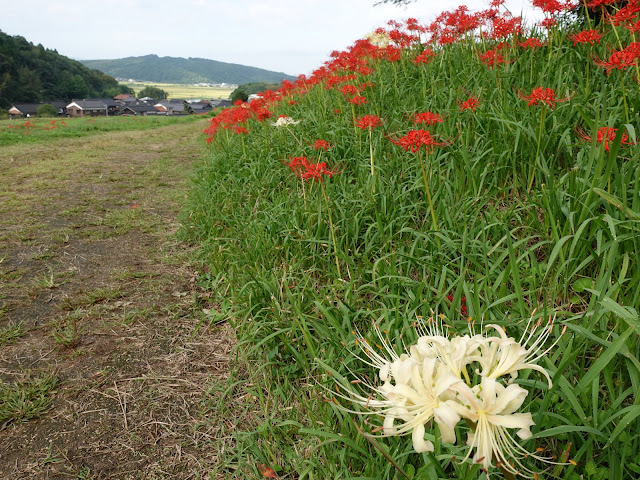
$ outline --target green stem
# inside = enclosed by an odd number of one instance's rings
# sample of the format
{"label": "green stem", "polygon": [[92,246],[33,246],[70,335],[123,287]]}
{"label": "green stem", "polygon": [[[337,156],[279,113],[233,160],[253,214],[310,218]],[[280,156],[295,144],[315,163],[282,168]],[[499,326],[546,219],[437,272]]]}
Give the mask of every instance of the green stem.
{"label": "green stem", "polygon": [[546,111],[546,107],[543,105],[541,112],[539,129],[537,143],[537,149],[533,164],[530,171],[527,193],[530,193],[535,176],[535,169],[538,162],[538,158],[540,150],[541,143],[542,133]]}
{"label": "green stem", "polygon": [[320,183],[324,199],[327,207],[329,218],[329,223],[332,240],[333,251],[337,269],[339,278],[342,278],[340,266],[338,259],[337,252],[337,246],[332,218],[331,211],[326,193],[324,186],[324,183]]}
{"label": "green stem", "polygon": [[[432,223],[434,231],[438,231],[438,227],[434,208],[430,191],[427,178],[426,171],[422,157],[421,153],[419,151],[418,157],[419,157],[424,185],[429,207],[432,220]],[[439,239],[437,239],[438,247],[440,247]]]}

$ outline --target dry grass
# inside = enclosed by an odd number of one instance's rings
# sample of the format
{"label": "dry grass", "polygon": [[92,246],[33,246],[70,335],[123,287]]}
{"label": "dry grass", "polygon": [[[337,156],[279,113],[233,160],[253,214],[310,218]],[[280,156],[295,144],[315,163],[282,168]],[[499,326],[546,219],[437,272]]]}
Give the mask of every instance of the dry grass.
{"label": "dry grass", "polygon": [[84,138],[4,148],[0,154],[0,328],[7,340],[0,344],[0,386],[16,389],[48,374],[57,385],[43,394],[47,402],[24,423],[10,422],[0,428],[0,477],[15,479],[49,478],[134,479],[168,478],[183,479],[207,478],[216,468],[220,454],[220,422],[205,406],[215,395],[210,388],[228,376],[229,352],[235,341],[232,329],[225,324],[210,327],[203,310],[216,308],[196,282],[202,267],[190,262],[190,247],[176,242],[177,214],[186,193],[191,162],[201,154],[204,146],[199,133],[205,124],[193,123],[148,131],[107,133]]}

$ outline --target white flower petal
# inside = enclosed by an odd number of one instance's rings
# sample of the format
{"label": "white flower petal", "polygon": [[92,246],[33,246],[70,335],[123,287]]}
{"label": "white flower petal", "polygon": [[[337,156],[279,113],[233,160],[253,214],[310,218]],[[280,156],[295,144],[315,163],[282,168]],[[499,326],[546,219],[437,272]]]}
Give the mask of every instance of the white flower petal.
{"label": "white flower petal", "polygon": [[412,440],[414,449],[417,453],[430,452],[434,451],[434,447],[432,442],[424,439],[425,430],[425,426],[422,424],[417,424],[413,429],[412,436]]}

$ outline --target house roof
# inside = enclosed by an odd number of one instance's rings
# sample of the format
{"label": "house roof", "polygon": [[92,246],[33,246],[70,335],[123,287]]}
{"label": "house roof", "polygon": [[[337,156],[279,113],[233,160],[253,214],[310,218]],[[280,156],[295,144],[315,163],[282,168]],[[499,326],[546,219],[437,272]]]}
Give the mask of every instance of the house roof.
{"label": "house roof", "polygon": [[180,100],[176,101],[177,100],[161,100],[157,104],[153,105],[157,108],[159,107],[168,110],[178,111],[182,111],[186,108],[188,108],[184,101]]}
{"label": "house roof", "polygon": [[154,112],[158,111],[157,110],[157,109],[151,105],[146,104],[142,104],[134,105],[129,104],[123,108],[121,113],[123,113],[123,114],[128,110],[136,114],[144,113],[153,111]]}
{"label": "house roof", "polygon": [[211,105],[207,104],[195,103],[194,104],[190,104],[190,108],[194,111],[208,111],[212,109]]}
{"label": "house roof", "polygon": [[116,107],[118,103],[114,100],[110,99],[94,99],[76,100],[74,99],[71,103],[67,105],[67,109],[68,108],[75,104],[79,108],[84,110],[89,109],[104,109],[110,107]]}
{"label": "house roof", "polygon": [[134,99],[135,101],[135,97],[134,96],[130,94],[123,93],[114,97],[114,100],[121,100]]}
{"label": "house roof", "polygon": [[8,110],[10,111],[14,109],[18,111],[20,113],[24,115],[29,114],[35,114],[37,113],[37,109],[39,108],[41,104],[35,103],[31,103],[27,104],[13,104],[11,108]]}

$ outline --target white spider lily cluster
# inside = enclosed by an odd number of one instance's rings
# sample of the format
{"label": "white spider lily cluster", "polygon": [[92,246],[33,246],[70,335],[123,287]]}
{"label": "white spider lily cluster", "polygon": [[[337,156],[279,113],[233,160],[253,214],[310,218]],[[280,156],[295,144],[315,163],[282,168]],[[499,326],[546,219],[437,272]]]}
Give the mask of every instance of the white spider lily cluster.
{"label": "white spider lily cluster", "polygon": [[[367,356],[363,361],[376,368],[382,385],[372,386],[359,379],[351,383],[363,383],[377,395],[365,397],[353,391],[341,396],[364,406],[369,414],[380,415],[384,418],[382,429],[384,436],[411,434],[414,449],[418,452],[429,452],[434,450],[433,442],[425,438],[426,427],[431,422],[437,423],[443,443],[456,443],[455,426],[463,419],[471,427],[466,440],[469,450],[463,462],[472,457],[488,473],[493,464],[512,475],[538,476],[521,462],[523,458],[530,457],[550,463],[549,459],[526,451],[508,430],[517,429],[516,436],[523,440],[532,436],[530,428],[534,425],[531,413],[518,413],[529,392],[514,382],[520,370],[531,369],[542,373],[551,388],[551,379],[547,371],[535,363],[553,348],[557,341],[547,349],[543,347],[552,330],[553,321],[542,327],[530,319],[520,342],[508,336],[499,325],[487,325],[483,334],[469,334],[448,338],[440,318],[418,326],[419,340],[400,355],[396,354],[382,332],[375,327],[380,343],[373,347],[360,334],[356,334],[356,340]],[[470,378],[479,379],[475,384]]]}
{"label": "white spider lily cluster", "polygon": [[280,116],[277,120],[276,122],[272,122],[271,125],[277,127],[279,127],[291,125],[296,125],[300,123],[302,121],[298,120],[297,121],[290,117],[286,116]]}

